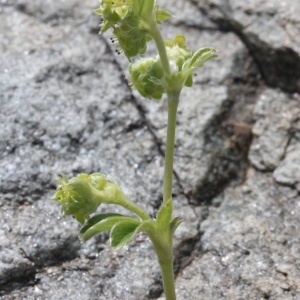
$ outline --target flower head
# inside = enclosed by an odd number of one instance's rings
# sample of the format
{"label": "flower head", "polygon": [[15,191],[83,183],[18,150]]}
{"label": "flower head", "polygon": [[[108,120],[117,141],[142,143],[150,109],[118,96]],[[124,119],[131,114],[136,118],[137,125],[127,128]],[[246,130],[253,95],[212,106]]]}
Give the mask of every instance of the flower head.
{"label": "flower head", "polygon": [[199,51],[194,52],[187,47],[185,41],[185,37],[182,35],[178,35],[174,37],[174,40],[169,40],[165,41],[167,54],[170,62],[171,70],[171,76],[168,81],[170,85],[171,84],[179,86],[183,86],[184,85],[189,87],[193,85],[192,76],[196,69],[202,67],[205,62],[213,58],[217,57],[216,53],[216,49],[209,47],[204,48],[197,50]]}
{"label": "flower head", "polygon": [[133,87],[136,88],[143,97],[148,98],[160,99],[165,91],[165,88],[162,81],[163,77],[163,72],[162,67],[159,60],[149,58],[143,59],[134,63],[129,66],[129,71],[131,78]]}
{"label": "flower head", "polygon": [[58,184],[57,191],[52,198],[62,205],[61,209],[64,216],[71,215],[75,217],[78,222],[83,223],[90,218],[90,214],[94,213],[101,203],[119,204],[124,202],[125,197],[119,186],[112,180],[108,179],[103,175],[99,173],[90,174],[82,173],[70,179],[68,179],[63,173],[62,177],[56,177]]}
{"label": "flower head", "polygon": [[99,9],[95,10],[95,13],[102,16],[103,25],[101,31],[104,32],[113,27],[113,34],[117,37],[121,51],[116,51],[119,53],[123,51],[129,60],[134,56],[145,53],[147,44],[151,39],[150,35],[148,33],[148,29],[155,24],[159,24],[163,21],[169,18],[171,14],[164,10],[159,8],[155,0],[102,0]]}
{"label": "flower head", "polygon": [[171,73],[169,77],[165,77],[159,56],[156,59],[150,58],[141,59],[134,63],[130,64],[129,71],[133,87],[137,89],[141,95],[147,98],[161,99],[162,95],[171,90],[181,90],[183,86],[193,86],[192,76],[196,69],[202,66],[208,60],[216,57],[214,48],[203,48],[195,52],[191,51],[186,45],[184,35],[176,35],[173,40],[166,40],[165,42],[166,50],[170,65]]}

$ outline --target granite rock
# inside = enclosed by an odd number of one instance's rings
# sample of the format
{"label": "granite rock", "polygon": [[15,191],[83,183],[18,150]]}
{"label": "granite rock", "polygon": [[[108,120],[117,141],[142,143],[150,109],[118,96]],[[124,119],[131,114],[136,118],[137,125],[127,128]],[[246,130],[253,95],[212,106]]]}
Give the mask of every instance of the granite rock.
{"label": "granite rock", "polygon": [[[0,298],[9,300],[30,299],[97,299],[120,300],[163,299],[159,268],[148,238],[141,232],[130,245],[112,252],[106,232],[81,245],[78,237],[79,225],[70,218],[61,218],[58,205],[50,200],[55,188],[55,176],[63,172],[70,176],[83,172],[103,172],[118,181],[126,194],[154,216],[163,198],[161,193],[167,108],[165,99],[159,102],[140,98],[135,91],[131,91],[126,78],[128,62],[124,56],[117,56],[109,39],[110,33],[98,36],[99,18],[92,13],[98,1],[0,0],[0,201]],[[288,2],[274,0],[241,2],[220,0],[190,1],[163,1],[159,4],[170,9],[174,16],[162,30],[167,39],[184,32],[189,46],[195,50],[204,46],[217,47],[220,56],[198,72],[193,88],[184,90],[178,111],[174,182],[174,214],[185,220],[176,233],[174,247],[176,286],[179,299],[300,299],[299,281],[300,263],[299,219],[300,211],[299,142],[300,138],[299,111],[300,46],[299,41],[299,3],[295,0]],[[102,206],[100,212],[108,212],[108,206]],[[150,53],[156,53],[151,44]]]}
{"label": "granite rock", "polygon": [[195,1],[203,14],[208,15],[210,19],[216,22],[221,28],[235,32],[244,43],[251,53],[256,62],[265,81],[269,85],[273,87],[278,87],[290,92],[299,92],[300,88],[300,42],[298,37],[300,33],[300,21],[299,16],[300,6],[299,1],[293,0],[288,1],[274,0],[263,1],[253,0],[244,2],[232,0],[207,0],[203,1]]}

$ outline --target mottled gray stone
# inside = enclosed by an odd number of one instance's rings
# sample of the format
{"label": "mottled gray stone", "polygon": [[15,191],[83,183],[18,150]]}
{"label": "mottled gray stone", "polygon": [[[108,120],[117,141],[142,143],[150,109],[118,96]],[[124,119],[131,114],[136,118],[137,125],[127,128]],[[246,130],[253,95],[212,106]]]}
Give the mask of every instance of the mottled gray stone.
{"label": "mottled gray stone", "polygon": [[300,33],[300,21],[299,16],[300,6],[299,1],[295,0],[286,1],[276,0],[259,1],[259,0],[242,1],[230,0],[207,0],[203,1],[193,1],[199,5],[200,10],[212,20],[218,23],[220,27],[234,31],[243,41],[250,51],[258,65],[266,83],[274,87],[278,87],[293,92],[300,90],[300,41],[298,37]]}
{"label": "mottled gray stone", "polygon": [[[270,175],[265,175],[251,169],[248,172],[246,182],[241,186],[227,189],[222,196],[223,200],[220,208],[211,210],[208,219],[201,224],[202,237],[200,246],[194,259],[177,280],[178,299],[266,299],[297,299],[300,295],[299,266],[300,242],[297,223],[299,226],[300,201],[299,196],[290,189],[276,186]],[[248,191],[243,190],[247,185]]]}
{"label": "mottled gray stone", "polygon": [[[99,36],[99,18],[91,12],[98,5],[97,1],[6,0],[0,2],[0,266],[0,298],[9,300],[112,299],[120,300],[163,299],[159,269],[149,239],[141,232],[130,245],[113,252],[108,244],[108,233],[102,234],[81,245],[78,237],[79,224],[70,218],[62,219],[57,203],[50,200],[55,188],[54,176],[63,172],[72,177],[80,172],[102,172],[117,180],[128,196],[154,215],[162,199],[163,158],[167,111],[165,98],[160,102],[142,99],[128,87],[126,80],[128,62],[124,56],[117,56],[109,39],[111,33]],[[210,62],[198,72],[193,88],[184,90],[179,108],[175,155],[174,214],[185,220],[175,234],[174,249],[178,299],[294,299],[300,299],[299,264],[300,258],[299,223],[299,142],[300,136],[299,113],[299,58],[295,53],[299,52],[299,17],[296,0],[285,6],[279,1],[228,2],[219,0],[195,1],[164,1],[159,4],[170,9],[175,16],[163,29],[164,38],[170,39],[176,34],[185,33],[188,45],[195,50],[204,46],[217,47],[220,58]],[[248,154],[251,137],[249,125],[253,125],[253,141]],[[107,212],[110,208],[103,206],[98,211]],[[154,46],[150,45],[150,52],[154,54]],[[248,157],[252,167],[247,166]],[[284,91],[296,92],[287,95]],[[123,209],[113,208],[122,213]]]}
{"label": "mottled gray stone", "polygon": [[274,179],[279,183],[290,186],[297,186],[300,182],[300,145],[298,140],[296,140],[295,143],[290,145],[286,150],[285,156],[276,169],[275,168],[274,175]]}
{"label": "mottled gray stone", "polygon": [[257,168],[261,170],[274,170],[279,164],[284,155],[292,133],[293,124],[297,119],[300,113],[299,98],[295,97],[270,89],[265,89],[260,94],[254,110],[254,117],[256,122],[252,130],[254,135],[254,139],[250,149],[249,158],[251,163]]}

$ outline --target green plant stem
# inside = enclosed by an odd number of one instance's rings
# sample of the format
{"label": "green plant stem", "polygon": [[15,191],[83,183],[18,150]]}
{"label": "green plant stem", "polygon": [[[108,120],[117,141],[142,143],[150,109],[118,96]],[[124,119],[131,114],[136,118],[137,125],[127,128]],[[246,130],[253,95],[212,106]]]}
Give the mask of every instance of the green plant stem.
{"label": "green plant stem", "polygon": [[[166,203],[172,196],[173,168],[175,134],[177,110],[181,88],[179,90],[176,86],[173,90],[168,90],[167,94],[168,98],[168,113],[167,134],[165,160],[163,190],[163,203]],[[166,228],[168,236],[167,237],[161,232],[154,234],[149,234],[156,252],[161,270],[164,290],[166,300],[176,300],[173,265],[173,234],[170,233],[169,228]],[[166,82],[169,82],[171,75],[171,71],[164,41],[159,30],[155,22],[149,27],[149,32],[156,44],[163,70]]]}
{"label": "green plant stem", "polygon": [[163,192],[163,203],[166,203],[172,196],[173,169],[174,151],[175,136],[176,122],[177,110],[180,92],[175,93],[168,93],[168,112],[167,135],[166,143],[165,160],[164,175]]}
{"label": "green plant stem", "polygon": [[[145,212],[137,205],[126,198],[126,201],[120,203],[118,204],[122,206],[126,209],[134,213],[138,216],[140,217],[140,219],[144,221],[149,220],[151,219],[149,215]],[[125,194],[124,196],[126,197]]]}
{"label": "green plant stem", "polygon": [[175,285],[174,279],[173,264],[173,253],[172,238],[171,236],[168,243],[158,238],[161,237],[159,233],[154,236],[149,235],[154,246],[158,259],[161,271],[164,291],[165,296],[166,300],[176,300]]}
{"label": "green plant stem", "polygon": [[150,28],[149,31],[150,36],[152,37],[156,45],[162,66],[166,77],[170,77],[171,73],[168,56],[167,55],[165,44],[161,34],[157,26],[156,22],[152,22],[149,27]]}
{"label": "green plant stem", "polygon": [[175,287],[173,271],[173,259],[169,259],[171,260],[164,260],[166,261],[159,262],[161,270],[164,292],[166,300],[176,300]]}
{"label": "green plant stem", "polygon": [[[164,292],[166,300],[176,300],[175,285],[174,279],[173,264],[173,258],[162,261],[159,261],[160,266],[161,270]],[[171,252],[173,252],[172,250],[171,248]]]}
{"label": "green plant stem", "polygon": [[[177,110],[181,88],[178,91],[175,87],[175,90],[171,90],[167,92],[168,98],[168,114],[167,137],[166,143],[165,162],[164,174],[163,193],[163,202],[166,203],[172,196],[173,169],[174,151],[175,132],[176,126],[176,120]],[[155,21],[150,27],[149,32],[156,44],[160,59],[165,75],[166,80],[167,82],[171,74],[168,56],[167,55],[165,44],[160,32],[157,27]]]}

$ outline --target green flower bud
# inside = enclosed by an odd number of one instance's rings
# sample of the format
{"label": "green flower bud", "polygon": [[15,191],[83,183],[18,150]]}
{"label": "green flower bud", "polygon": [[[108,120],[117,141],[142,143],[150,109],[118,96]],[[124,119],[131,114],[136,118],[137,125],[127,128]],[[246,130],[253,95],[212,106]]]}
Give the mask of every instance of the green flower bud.
{"label": "green flower bud", "polygon": [[186,47],[185,42],[185,37],[182,35],[179,35],[175,36],[174,40],[167,40],[165,41],[166,49],[170,64],[171,69],[171,73],[175,74],[181,71],[183,65],[188,59],[192,57],[193,53],[193,52]]}
{"label": "green flower bud", "polygon": [[151,40],[150,36],[139,27],[140,21],[133,11],[128,14],[128,16],[123,21],[119,23],[119,26],[115,27],[113,31],[114,35],[118,38],[119,45],[128,59],[129,61],[133,57],[140,54],[144,54],[147,48],[147,42]]}
{"label": "green flower bud", "polygon": [[195,53],[186,46],[185,41],[185,37],[182,35],[178,35],[172,40],[167,40],[165,41],[167,56],[168,56],[171,72],[170,76],[165,77],[159,58],[155,59],[149,58],[140,60],[134,63],[129,66],[129,71],[133,87],[136,88],[143,97],[148,98],[161,99],[163,93],[173,91],[180,91],[184,85],[190,87],[192,86],[193,82],[192,76],[195,70],[203,65],[208,60],[216,57],[214,48],[204,48],[197,51]]}
{"label": "green flower bud", "polygon": [[64,216],[71,215],[75,217],[77,221],[83,224],[89,217],[90,214],[96,211],[96,210],[101,203],[101,196],[99,199],[98,195],[99,193],[97,189],[92,186],[84,176],[79,176],[69,179],[64,175],[61,177],[57,177],[56,179],[58,183],[57,191],[52,198],[62,205],[61,209]]}
{"label": "green flower bud", "polygon": [[143,59],[138,61],[134,63],[129,66],[129,71],[134,88],[136,88],[143,97],[148,98],[160,99],[165,91],[165,88],[163,84],[163,70],[159,60],[157,60],[150,58],[146,58],[148,59]]}
{"label": "green flower bud", "polygon": [[124,53],[130,61],[133,56],[145,53],[147,44],[151,39],[150,35],[148,33],[149,28],[155,23],[159,24],[163,21],[169,18],[172,15],[166,11],[159,8],[156,4],[156,0],[149,0],[145,1],[137,0],[103,0],[99,9],[95,10],[95,13],[102,16],[103,25],[101,31],[101,32],[105,32],[111,27],[113,28],[113,32],[117,39],[122,50],[116,50],[117,53],[124,51]]}
{"label": "green flower bud", "polygon": [[85,173],[80,173],[82,174],[77,175],[77,177],[82,179],[91,185],[99,191],[104,190],[105,187],[108,182],[108,179],[102,174],[98,173],[94,173],[89,175]]}
{"label": "green flower bud", "polygon": [[128,201],[117,183],[112,180],[108,179],[103,175],[99,173],[96,173],[89,175],[85,173],[81,173],[76,177],[71,178],[70,181],[63,173],[62,177],[56,177],[58,184],[57,191],[52,198],[62,205],[61,209],[64,216],[71,215],[75,217],[78,222],[83,223],[90,218],[90,214],[94,213],[101,203],[124,205],[126,205]]}
{"label": "green flower bud", "polygon": [[166,49],[170,64],[171,70],[171,76],[167,80],[167,84],[169,89],[177,88],[184,85],[188,87],[191,87],[193,83],[192,76],[196,69],[203,66],[205,62],[213,58],[217,57],[216,53],[216,49],[208,47],[207,48],[203,48],[195,52],[194,52],[187,47],[185,43],[185,39],[183,35],[177,35],[173,40],[169,40],[165,41]]}
{"label": "green flower bud", "polygon": [[115,24],[117,24],[120,20],[125,18],[128,13],[131,9],[132,5],[131,0],[102,0],[101,3],[101,7],[93,11],[97,14],[102,16],[104,24],[102,28],[101,32],[105,32],[106,31]]}

